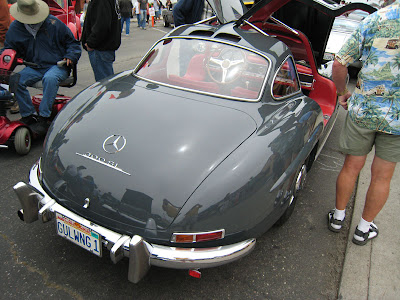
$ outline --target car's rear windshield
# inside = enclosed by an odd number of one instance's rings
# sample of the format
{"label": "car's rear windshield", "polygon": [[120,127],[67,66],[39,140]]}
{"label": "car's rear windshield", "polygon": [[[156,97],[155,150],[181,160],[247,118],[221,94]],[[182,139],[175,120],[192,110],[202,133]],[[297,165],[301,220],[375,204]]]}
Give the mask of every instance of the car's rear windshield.
{"label": "car's rear windshield", "polygon": [[269,66],[268,60],[264,57],[256,53],[249,50],[228,44],[198,39],[191,39],[175,38],[173,39],[166,39],[157,43],[137,69],[136,74],[142,78],[183,89],[193,90],[199,92],[240,100],[256,101],[260,98],[264,85]]}

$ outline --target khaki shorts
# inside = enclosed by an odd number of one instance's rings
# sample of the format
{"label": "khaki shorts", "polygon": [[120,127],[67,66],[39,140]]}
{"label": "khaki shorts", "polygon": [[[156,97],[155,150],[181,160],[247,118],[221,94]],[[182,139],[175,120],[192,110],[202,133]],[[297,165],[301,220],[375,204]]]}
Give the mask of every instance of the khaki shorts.
{"label": "khaki shorts", "polygon": [[348,114],[347,114],[343,128],[339,140],[340,151],[346,154],[357,156],[362,156],[366,155],[371,151],[373,146],[375,146],[375,155],[384,160],[392,162],[400,162],[400,135],[393,135],[372,130],[364,128],[359,126],[351,120]]}

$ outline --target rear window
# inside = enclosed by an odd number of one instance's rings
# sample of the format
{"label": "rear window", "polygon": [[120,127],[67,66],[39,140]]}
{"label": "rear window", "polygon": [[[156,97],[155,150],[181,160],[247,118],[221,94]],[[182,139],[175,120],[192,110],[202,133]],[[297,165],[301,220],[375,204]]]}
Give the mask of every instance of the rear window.
{"label": "rear window", "polygon": [[162,40],[153,47],[136,71],[136,74],[142,78],[159,83],[183,89],[193,90],[198,92],[217,95],[234,99],[254,101],[259,100],[264,85],[269,67],[269,61],[264,57],[251,51],[231,45],[206,40],[194,39],[186,39],[177,38]]}

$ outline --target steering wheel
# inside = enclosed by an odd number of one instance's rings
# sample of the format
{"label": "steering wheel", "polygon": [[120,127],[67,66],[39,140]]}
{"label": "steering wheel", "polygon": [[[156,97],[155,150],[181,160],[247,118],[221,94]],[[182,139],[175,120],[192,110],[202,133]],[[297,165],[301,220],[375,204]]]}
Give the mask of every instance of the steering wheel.
{"label": "steering wheel", "polygon": [[217,83],[227,84],[237,80],[245,66],[245,56],[242,50],[236,49],[226,48],[221,50],[217,49],[211,51],[210,55],[206,64],[206,68],[211,79]]}

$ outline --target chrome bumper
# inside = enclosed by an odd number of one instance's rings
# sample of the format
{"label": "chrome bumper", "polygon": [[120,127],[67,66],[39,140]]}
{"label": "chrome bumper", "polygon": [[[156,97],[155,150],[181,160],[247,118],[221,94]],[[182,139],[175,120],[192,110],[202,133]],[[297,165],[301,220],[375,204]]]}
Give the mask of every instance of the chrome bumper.
{"label": "chrome bumper", "polygon": [[238,259],[248,254],[255,247],[256,239],[250,239],[234,244],[210,248],[181,248],[158,245],[146,242],[142,237],[137,235],[131,236],[123,235],[93,223],[68,210],[47,195],[39,183],[37,172],[38,165],[35,163],[30,172],[29,179],[30,183],[19,182],[13,187],[20,201],[22,208],[18,213],[21,219],[28,223],[34,222],[39,219],[43,222],[50,221],[54,216],[56,212],[61,214],[93,230],[101,235],[103,244],[110,252],[111,259],[115,264],[124,257],[129,257],[129,263],[128,280],[135,283],[139,282],[147,273],[151,265],[162,267],[180,269],[196,269],[213,267],[222,265]]}

